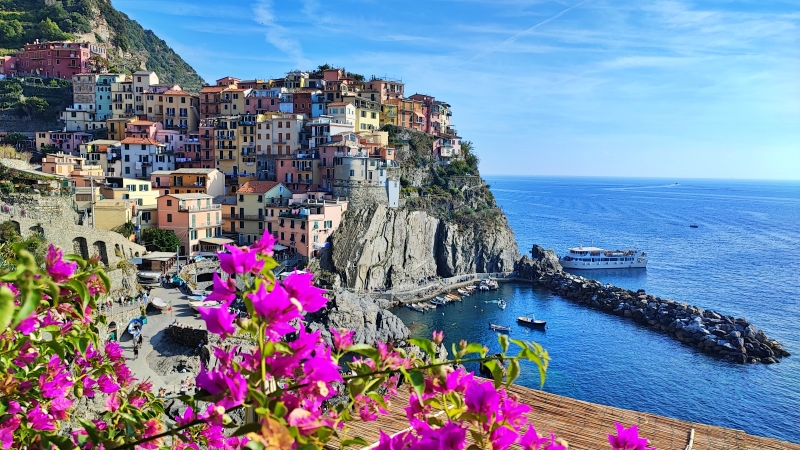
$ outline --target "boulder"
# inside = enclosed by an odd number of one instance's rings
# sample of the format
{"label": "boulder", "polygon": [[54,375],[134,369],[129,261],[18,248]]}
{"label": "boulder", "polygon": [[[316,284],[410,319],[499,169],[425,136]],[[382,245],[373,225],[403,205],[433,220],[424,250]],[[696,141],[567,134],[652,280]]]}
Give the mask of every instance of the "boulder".
{"label": "boulder", "polygon": [[400,319],[389,311],[381,308],[369,296],[363,296],[346,291],[333,292],[332,298],[326,308],[308,316],[308,326],[311,331],[322,330],[322,337],[331,343],[330,328],[341,328],[355,330],[354,342],[372,344],[378,341],[383,342],[395,342],[407,339],[410,331]]}

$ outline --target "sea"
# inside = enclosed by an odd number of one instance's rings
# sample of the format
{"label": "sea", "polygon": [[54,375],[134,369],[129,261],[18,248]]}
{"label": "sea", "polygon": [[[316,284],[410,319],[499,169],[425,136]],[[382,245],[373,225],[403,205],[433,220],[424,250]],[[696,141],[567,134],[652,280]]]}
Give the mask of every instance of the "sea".
{"label": "sea", "polygon": [[[514,231],[521,254],[529,253],[533,243],[563,255],[573,246],[592,245],[608,249],[637,247],[649,254],[647,269],[573,271],[590,278],[633,290],[644,289],[651,294],[747,319],[794,354],[773,365],[740,365],[706,355],[663,334],[656,333],[629,320],[580,306],[526,283],[502,283],[498,291],[478,294],[422,314],[402,307],[394,310],[416,336],[430,336],[431,330],[444,330],[447,346],[462,339],[487,344],[493,352],[499,350],[495,333],[488,330],[488,322],[512,326],[510,337],[536,341],[545,347],[551,359],[543,390],[586,401],[745,431],[752,434],[800,443],[800,182],[611,178],[489,177],[485,177]],[[516,317],[528,314],[547,321],[547,329],[541,332],[516,325]],[[541,381],[535,367],[526,363],[518,384],[538,389]],[[505,310],[499,309],[496,302],[502,298],[509,304]]]}

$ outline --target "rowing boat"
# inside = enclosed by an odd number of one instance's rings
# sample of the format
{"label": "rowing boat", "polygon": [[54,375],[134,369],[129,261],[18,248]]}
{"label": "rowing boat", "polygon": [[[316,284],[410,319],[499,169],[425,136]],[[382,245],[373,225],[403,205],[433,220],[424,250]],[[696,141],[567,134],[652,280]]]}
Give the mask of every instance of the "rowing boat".
{"label": "rowing boat", "polygon": [[508,333],[512,332],[510,326],[506,326],[494,324],[490,322],[489,325],[490,329],[492,329],[492,331],[499,332],[504,332]]}

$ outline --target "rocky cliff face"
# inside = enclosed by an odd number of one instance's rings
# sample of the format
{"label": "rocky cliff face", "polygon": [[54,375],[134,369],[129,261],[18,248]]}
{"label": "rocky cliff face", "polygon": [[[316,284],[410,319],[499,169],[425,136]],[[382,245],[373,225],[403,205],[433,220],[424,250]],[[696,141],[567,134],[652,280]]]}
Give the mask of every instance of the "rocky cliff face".
{"label": "rocky cliff face", "polygon": [[384,308],[384,306],[370,298],[345,291],[333,292],[331,300],[325,308],[307,317],[309,331],[322,330],[322,337],[331,343],[330,328],[355,330],[354,342],[372,344],[376,342],[397,342],[407,339],[410,332],[400,319]]}
{"label": "rocky cliff face", "polygon": [[545,276],[550,276],[561,273],[563,269],[560,264],[557,256],[553,250],[547,250],[537,245],[533,245],[531,252],[531,258],[526,255],[519,260],[515,266],[515,270],[520,278],[528,280],[537,280]]}
{"label": "rocky cliff face", "polygon": [[338,274],[343,284],[358,290],[371,290],[375,288],[399,288],[416,286],[419,280],[434,275],[449,277],[461,274],[510,271],[519,257],[514,236],[504,217],[492,228],[486,229],[476,226],[463,227],[436,217],[427,212],[404,209],[391,209],[379,204],[371,208],[348,211],[342,225],[333,236],[329,253],[323,262],[324,268]]}

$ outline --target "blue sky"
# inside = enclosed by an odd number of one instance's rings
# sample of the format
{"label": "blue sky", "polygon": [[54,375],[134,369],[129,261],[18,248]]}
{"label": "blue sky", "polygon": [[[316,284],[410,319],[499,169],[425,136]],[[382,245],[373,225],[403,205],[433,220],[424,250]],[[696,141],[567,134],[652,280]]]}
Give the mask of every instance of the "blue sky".
{"label": "blue sky", "polygon": [[426,93],[451,103],[458,132],[476,145],[483,174],[800,179],[800,0],[683,1],[679,0],[556,0],[438,0],[394,2],[366,0],[343,2],[312,0],[295,1],[113,0],[115,6],[164,39],[209,82],[227,75],[245,78],[282,76],[287,70],[312,68],[323,63],[342,66],[355,73],[400,78],[406,83],[406,94]]}

